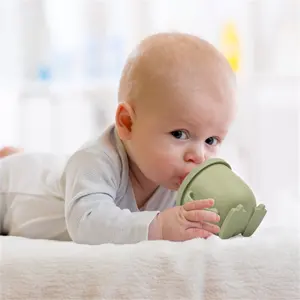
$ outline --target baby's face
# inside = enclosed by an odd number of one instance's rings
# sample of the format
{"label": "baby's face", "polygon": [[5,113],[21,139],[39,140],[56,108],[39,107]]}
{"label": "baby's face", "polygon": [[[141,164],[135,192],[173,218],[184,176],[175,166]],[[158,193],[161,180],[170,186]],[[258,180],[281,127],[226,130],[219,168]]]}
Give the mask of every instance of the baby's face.
{"label": "baby's face", "polygon": [[[182,92],[177,95],[169,95],[163,94],[164,99],[160,101],[157,98],[154,104],[144,108],[136,109],[136,118],[132,128],[131,138],[128,146],[131,157],[144,175],[150,180],[157,184],[176,191],[185,177],[193,168],[202,163],[209,158],[216,156],[220,146],[226,135],[234,116],[235,110],[235,103],[233,94],[222,95],[221,98],[214,92],[208,90],[205,91],[187,92]],[[182,98],[183,95],[185,99],[174,99],[177,98]]]}

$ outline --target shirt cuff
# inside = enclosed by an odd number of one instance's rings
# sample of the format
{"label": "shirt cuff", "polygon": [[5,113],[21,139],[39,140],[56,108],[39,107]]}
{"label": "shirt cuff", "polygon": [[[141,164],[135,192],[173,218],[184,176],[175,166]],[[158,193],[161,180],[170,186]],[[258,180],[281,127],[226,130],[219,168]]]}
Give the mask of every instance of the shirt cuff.
{"label": "shirt cuff", "polygon": [[149,227],[151,223],[156,217],[160,212],[161,211],[144,211],[142,212],[135,212],[133,213],[134,217],[134,221],[135,225],[132,233],[133,243],[139,242],[141,241],[148,240],[149,231]]}

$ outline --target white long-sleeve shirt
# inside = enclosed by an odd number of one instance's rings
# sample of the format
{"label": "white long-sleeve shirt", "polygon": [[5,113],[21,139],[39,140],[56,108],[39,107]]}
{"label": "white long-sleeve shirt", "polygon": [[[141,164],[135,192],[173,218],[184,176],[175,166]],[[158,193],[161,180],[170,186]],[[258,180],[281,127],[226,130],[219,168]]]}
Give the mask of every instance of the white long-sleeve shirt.
{"label": "white long-sleeve shirt", "polygon": [[148,239],[148,227],[159,211],[175,205],[175,193],[162,187],[159,187],[144,207],[143,211],[138,210],[129,176],[129,170],[127,156],[123,145],[115,132],[114,127],[110,127],[99,139],[88,144],[71,156],[66,166],[63,176],[62,183],[65,193],[65,212],[67,227],[71,237],[76,243],[99,244],[108,242],[119,243],[134,243]]}
{"label": "white long-sleeve shirt", "polygon": [[[0,169],[0,181],[3,177],[3,182],[0,192],[4,193],[8,209],[6,213],[6,227],[8,231],[12,226],[9,222],[13,219],[16,225],[17,218],[11,218],[17,205],[21,205],[23,196],[27,197],[27,204],[22,207],[28,211],[34,210],[34,220],[24,220],[16,226],[19,235],[21,235],[24,221],[31,226],[26,228],[26,235],[36,229],[34,224],[39,227],[39,237],[43,235],[43,224],[47,224],[47,237],[52,236],[49,232],[57,220],[52,214],[54,202],[56,206],[55,214],[57,218],[57,204],[61,202],[61,212],[65,217],[65,224],[72,240],[78,243],[92,244],[113,243],[134,243],[148,239],[148,227],[159,211],[166,209],[175,205],[175,192],[159,187],[148,201],[142,211],[138,210],[129,176],[129,169],[126,151],[116,133],[114,126],[111,126],[97,139],[90,142],[77,151],[66,160],[53,155],[37,154],[21,154],[4,160]],[[44,208],[41,216],[36,208],[37,197],[41,199]],[[35,199],[35,208],[28,200],[32,194]],[[13,200],[18,194],[18,204]],[[36,174],[29,179],[28,174]],[[49,209],[45,209],[48,204]]]}

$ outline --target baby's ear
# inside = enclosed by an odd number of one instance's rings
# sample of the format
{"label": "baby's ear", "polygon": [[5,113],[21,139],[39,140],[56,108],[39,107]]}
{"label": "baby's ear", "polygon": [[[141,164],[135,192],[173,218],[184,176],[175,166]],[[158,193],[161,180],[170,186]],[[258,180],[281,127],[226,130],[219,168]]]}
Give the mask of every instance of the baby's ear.
{"label": "baby's ear", "polygon": [[128,103],[124,103],[124,102],[119,104],[116,111],[115,122],[118,133],[119,136],[121,140],[130,140],[131,138],[131,134],[133,122],[134,112],[130,104]]}

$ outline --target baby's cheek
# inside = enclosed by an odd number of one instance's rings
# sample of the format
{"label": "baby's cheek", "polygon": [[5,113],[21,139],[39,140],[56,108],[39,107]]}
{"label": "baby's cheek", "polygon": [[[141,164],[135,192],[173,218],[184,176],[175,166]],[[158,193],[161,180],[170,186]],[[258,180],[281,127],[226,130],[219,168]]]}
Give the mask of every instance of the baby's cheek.
{"label": "baby's cheek", "polygon": [[160,156],[160,158],[161,164],[169,168],[175,167],[179,164],[180,160],[180,155],[173,150],[169,149],[169,151],[163,151]]}
{"label": "baby's cheek", "polygon": [[176,166],[182,158],[182,155],[180,149],[174,145],[173,145],[165,140],[160,140],[150,146],[149,143],[145,150],[147,151],[148,160],[148,164],[150,164],[161,170],[161,172],[165,173],[171,172],[172,166]]}
{"label": "baby's cheek", "polygon": [[205,158],[206,160],[212,158],[216,158],[218,154],[219,147],[214,147],[214,148],[206,152]]}

